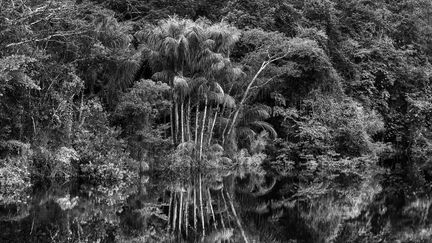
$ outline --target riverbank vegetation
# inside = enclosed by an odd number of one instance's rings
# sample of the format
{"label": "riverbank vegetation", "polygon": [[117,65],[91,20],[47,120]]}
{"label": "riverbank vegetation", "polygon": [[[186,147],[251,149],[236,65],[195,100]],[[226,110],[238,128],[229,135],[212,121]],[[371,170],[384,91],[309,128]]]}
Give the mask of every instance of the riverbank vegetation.
{"label": "riverbank vegetation", "polygon": [[[394,239],[389,228],[341,222],[364,216],[368,209],[376,220],[388,221],[390,216],[374,207],[374,200],[385,200],[390,211],[402,210],[401,198],[430,193],[432,177],[432,138],[431,134],[432,94],[431,80],[432,66],[429,61],[432,56],[432,3],[427,0],[385,1],[342,0],[202,1],[97,1],[24,1],[2,0],[0,11],[0,205],[25,202],[27,193],[35,184],[66,182],[77,179],[95,185],[108,186],[132,183],[145,171],[174,171],[187,169],[253,171],[261,176],[254,177],[242,174],[240,181],[246,185],[235,193],[249,213],[247,217],[264,216],[275,220],[271,227],[279,228],[281,221],[293,226],[294,219],[285,216],[297,207],[296,217],[314,242],[328,241],[373,242],[378,239]],[[172,185],[168,207],[187,205],[196,188]],[[305,237],[291,230],[281,241]],[[176,217],[170,210],[168,226],[175,228]],[[427,239],[425,230],[421,237],[413,233],[406,239]],[[327,206],[326,202],[335,196],[341,201]],[[205,194],[212,209],[212,194]],[[275,179],[274,183],[269,182],[268,175]],[[362,230],[369,233],[357,235]]]}

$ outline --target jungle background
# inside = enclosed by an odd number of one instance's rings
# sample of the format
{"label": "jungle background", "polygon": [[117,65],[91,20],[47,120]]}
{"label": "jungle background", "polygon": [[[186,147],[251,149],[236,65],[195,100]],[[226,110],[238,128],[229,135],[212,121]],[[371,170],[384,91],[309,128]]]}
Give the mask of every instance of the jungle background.
{"label": "jungle background", "polygon": [[[432,66],[428,60],[432,55],[432,2],[428,0],[182,0],[60,0],[0,0],[0,207],[2,228],[7,229],[0,239],[35,242],[42,239],[58,242],[161,242],[178,237],[187,240],[191,231],[203,236],[208,228],[224,228],[204,239],[210,242],[230,238],[265,242],[430,242],[432,231],[431,191],[432,187]],[[142,204],[143,195],[168,190],[161,199],[166,206]],[[204,183],[205,199],[189,207],[197,196],[196,187]],[[231,214],[215,213],[226,196],[232,204],[224,202]],[[235,236],[224,226],[231,221],[243,234]],[[96,198],[84,200],[80,193],[94,191]],[[77,209],[74,199],[85,205]],[[163,184],[170,185],[169,189],[157,187]],[[149,178],[152,186],[143,187]],[[195,174],[185,179],[185,174]]]}

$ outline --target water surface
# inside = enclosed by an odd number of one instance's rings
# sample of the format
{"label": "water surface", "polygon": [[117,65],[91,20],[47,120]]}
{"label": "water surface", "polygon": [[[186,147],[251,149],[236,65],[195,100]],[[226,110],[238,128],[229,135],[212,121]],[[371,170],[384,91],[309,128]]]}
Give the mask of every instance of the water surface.
{"label": "water surface", "polygon": [[78,179],[65,183],[47,183],[35,185],[21,202],[5,205],[0,208],[0,242],[432,242],[432,201],[428,194],[417,193],[409,186],[403,187],[403,182],[397,182],[400,188],[393,186],[397,183],[388,177],[376,178],[360,183],[355,187],[342,187],[329,191],[322,190],[323,184],[305,186],[287,176],[280,176],[262,172],[240,171],[213,171],[202,173],[185,169],[174,174],[156,170],[141,176],[135,182],[110,185],[92,185],[83,183]]}

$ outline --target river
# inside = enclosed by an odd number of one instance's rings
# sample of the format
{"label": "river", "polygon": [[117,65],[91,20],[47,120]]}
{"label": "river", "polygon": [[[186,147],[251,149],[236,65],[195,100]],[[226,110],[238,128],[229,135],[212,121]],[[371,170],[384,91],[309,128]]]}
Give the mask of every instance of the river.
{"label": "river", "polygon": [[334,188],[330,191],[322,190],[322,184],[304,186],[292,177],[277,175],[260,171],[248,171],[242,170],[197,172],[186,168],[177,172],[153,171],[142,175],[135,181],[110,185],[90,185],[76,179],[61,183],[52,182],[34,185],[22,200],[0,207],[0,242],[292,242],[432,242],[432,196],[403,181],[402,177],[387,174],[376,176],[355,186]]}

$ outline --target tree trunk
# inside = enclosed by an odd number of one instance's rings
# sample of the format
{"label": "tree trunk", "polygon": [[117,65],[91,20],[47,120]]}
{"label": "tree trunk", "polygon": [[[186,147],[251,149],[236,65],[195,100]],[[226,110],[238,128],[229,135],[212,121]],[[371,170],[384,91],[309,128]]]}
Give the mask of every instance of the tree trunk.
{"label": "tree trunk", "polygon": [[227,190],[227,194],[226,192],[228,199],[228,200],[230,204],[231,209],[238,225],[245,243],[248,243],[248,241],[243,228],[240,221],[238,216],[237,214],[231,198]]}
{"label": "tree trunk", "polygon": [[195,143],[196,159],[198,156],[198,147],[197,149],[198,143],[198,137],[199,121],[199,103],[198,101],[196,109],[195,124],[195,136],[194,141],[195,139]]}
{"label": "tree trunk", "polygon": [[185,227],[185,233],[187,238],[188,234],[188,228],[189,222],[188,220],[189,216],[188,211],[189,213],[188,209],[189,203],[191,192],[190,187],[189,187],[186,193],[187,193],[187,196],[185,202],[184,211]]}
{"label": "tree trunk", "polygon": [[[229,229],[230,225],[229,216],[229,212],[226,200],[224,195],[224,191],[222,187],[221,191],[221,195],[224,203],[224,210],[226,210],[227,220],[228,218],[227,222],[227,226]],[[221,214],[222,219],[223,218],[223,214]]]}
{"label": "tree trunk", "polygon": [[220,194],[217,194],[217,198],[218,204],[217,203],[219,213],[220,221],[221,224],[223,229],[225,230],[226,229],[225,226],[223,218],[223,212],[221,208],[221,198]]}
{"label": "tree trunk", "polygon": [[181,228],[182,218],[182,214],[183,198],[183,193],[184,192],[180,191],[180,196],[179,211],[178,227],[178,234],[181,234]]}
{"label": "tree trunk", "polygon": [[230,120],[231,114],[232,116],[232,111],[231,111],[228,117],[228,121],[224,128],[222,132],[222,146],[224,146],[225,142],[225,133],[229,126]]}
{"label": "tree trunk", "polygon": [[175,137],[175,133],[174,128],[175,130],[174,125],[173,109],[171,109],[170,116],[171,130],[171,134],[174,146],[176,144]]}
{"label": "tree trunk", "polygon": [[175,107],[174,105],[171,109],[170,115],[171,131],[171,135],[173,140],[173,144],[176,145],[177,141],[176,140],[176,135],[175,120],[174,116],[175,118]]}
{"label": "tree trunk", "polygon": [[180,120],[181,136],[181,142],[183,143],[185,142],[185,138],[184,133],[185,135],[184,122],[184,101],[181,101],[180,112],[180,116],[181,122]]}
{"label": "tree trunk", "polygon": [[204,214],[203,209],[202,192],[202,181],[201,174],[199,174],[199,199],[201,215],[201,222],[203,235],[205,236],[205,227]]}
{"label": "tree trunk", "polygon": [[193,214],[194,228],[196,232],[197,226],[197,204],[196,199],[197,201],[196,185],[196,179],[194,179],[193,192]]}
{"label": "tree trunk", "polygon": [[213,135],[213,132],[214,128],[218,113],[219,106],[218,106],[215,112],[214,118],[210,129],[209,135],[208,146],[212,145],[211,144],[211,140]]}
{"label": "tree trunk", "polygon": [[208,99],[206,95],[205,98],[205,104],[203,117],[202,121],[203,121],[201,132],[200,143],[199,160],[201,160],[202,156],[203,146],[203,142],[205,126],[206,116],[208,103]]}
{"label": "tree trunk", "polygon": [[215,216],[213,207],[211,197],[210,189],[208,188],[207,187],[208,196],[209,204],[211,213],[213,220],[213,225],[215,229],[217,229],[216,222],[217,224],[216,218]]}
{"label": "tree trunk", "polygon": [[186,123],[187,128],[185,129],[187,129],[188,141],[191,141],[192,140],[191,135],[190,121],[191,115],[191,109],[190,98],[188,98],[187,108]]}
{"label": "tree trunk", "polygon": [[267,61],[263,62],[260,68],[255,75],[248,85],[244,94],[239,104],[239,106],[236,110],[234,114],[230,129],[228,130],[228,134],[230,134],[234,128],[236,120],[238,117],[239,113],[243,106],[246,100],[250,90],[258,77],[260,74],[267,66],[270,62],[271,61]]}
{"label": "tree trunk", "polygon": [[174,117],[175,115],[175,129],[176,143],[175,145],[177,146],[179,141],[178,138],[179,138],[178,134],[179,136],[179,116],[178,111],[179,109],[177,101],[176,100],[174,111],[175,109]]}
{"label": "tree trunk", "polygon": [[172,209],[173,197],[173,193],[174,192],[170,191],[169,207],[168,216],[168,232],[170,231],[171,227],[171,215]]}

